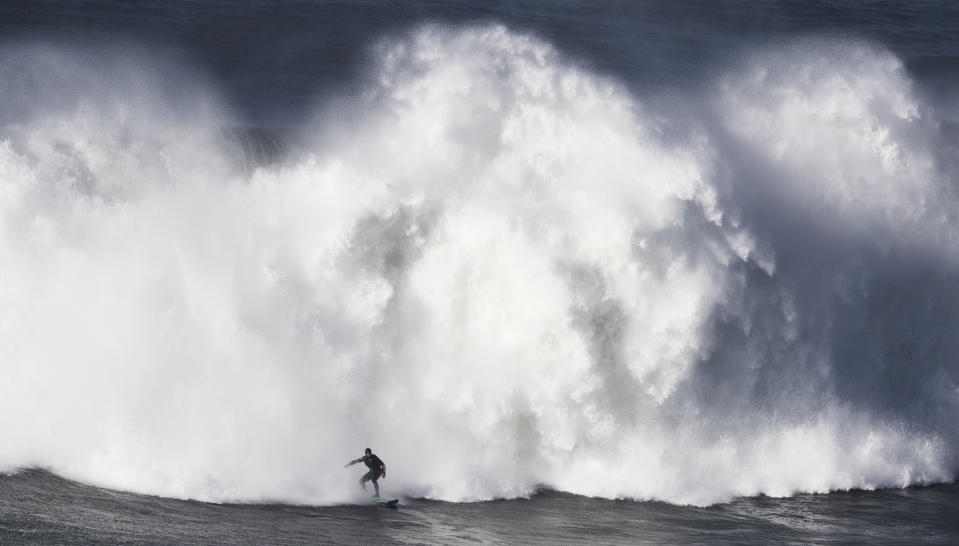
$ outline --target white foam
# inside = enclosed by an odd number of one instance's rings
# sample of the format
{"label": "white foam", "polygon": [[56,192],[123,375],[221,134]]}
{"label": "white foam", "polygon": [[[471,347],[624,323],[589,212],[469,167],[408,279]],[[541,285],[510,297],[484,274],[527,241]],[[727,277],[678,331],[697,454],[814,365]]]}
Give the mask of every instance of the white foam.
{"label": "white foam", "polygon": [[[352,120],[329,115],[302,145],[307,152],[249,173],[233,166],[216,134],[227,113],[183,117],[145,105],[139,88],[81,96],[82,107],[46,111],[4,126],[0,148],[0,468],[40,465],[88,482],[176,497],[328,503],[353,499],[359,474],[341,467],[370,445],[388,462],[388,491],[459,501],[529,494],[539,483],[582,494],[705,504],[743,495],[897,486],[954,478],[956,389],[936,386],[956,375],[949,343],[935,323],[952,313],[955,298],[935,299],[956,271],[941,240],[928,235],[930,217],[950,222],[934,159],[925,146],[936,137],[899,63],[886,53],[863,46],[814,56],[790,47],[745,62],[741,72],[724,81],[714,108],[719,126],[691,119],[689,136],[663,140],[663,117],[614,82],[568,64],[545,42],[495,26],[469,29],[421,28],[405,40],[384,42],[365,96],[350,99]],[[914,352],[896,353],[867,337],[892,330]],[[883,254],[903,241],[923,242],[922,256]],[[913,390],[912,399],[890,399],[888,386],[897,382]],[[916,317],[915,330],[897,330],[902,308]],[[860,237],[871,229],[884,238],[875,244]],[[925,273],[926,290],[908,288]]]}

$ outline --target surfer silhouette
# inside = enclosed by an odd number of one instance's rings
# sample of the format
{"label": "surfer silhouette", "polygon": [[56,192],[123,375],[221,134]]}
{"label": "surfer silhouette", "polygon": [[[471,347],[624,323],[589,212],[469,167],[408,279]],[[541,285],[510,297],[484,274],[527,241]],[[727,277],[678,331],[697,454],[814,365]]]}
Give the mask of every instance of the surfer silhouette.
{"label": "surfer silhouette", "polygon": [[371,448],[366,448],[364,457],[359,458],[351,461],[344,466],[345,468],[357,463],[364,462],[369,470],[359,481],[359,483],[365,491],[367,481],[372,481],[375,489],[375,497],[379,497],[379,490],[377,480],[381,477],[385,479],[386,475],[386,465],[379,457],[372,453]]}

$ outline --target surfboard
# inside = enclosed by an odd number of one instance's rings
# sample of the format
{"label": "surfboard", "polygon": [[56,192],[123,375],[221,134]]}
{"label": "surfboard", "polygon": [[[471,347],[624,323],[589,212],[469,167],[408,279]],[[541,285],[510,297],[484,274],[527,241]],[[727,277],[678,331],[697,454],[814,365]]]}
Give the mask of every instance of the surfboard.
{"label": "surfboard", "polygon": [[372,503],[380,505],[389,508],[393,509],[397,509],[398,505],[399,499],[373,498]]}

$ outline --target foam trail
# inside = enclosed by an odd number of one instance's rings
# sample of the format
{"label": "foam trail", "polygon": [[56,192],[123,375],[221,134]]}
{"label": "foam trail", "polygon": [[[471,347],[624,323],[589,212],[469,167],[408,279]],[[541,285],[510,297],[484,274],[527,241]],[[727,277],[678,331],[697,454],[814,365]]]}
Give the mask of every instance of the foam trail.
{"label": "foam trail", "polygon": [[[42,52],[58,70],[38,69],[31,77],[42,82],[66,71],[94,82],[54,109],[41,97],[29,108],[6,108],[0,150],[0,442],[0,467],[46,466],[68,476],[124,489],[188,498],[328,503],[348,501],[359,493],[343,463],[369,444],[389,463],[389,491],[458,501],[525,495],[541,484],[580,494],[706,504],[736,496],[929,483],[956,477],[957,345],[947,333],[956,322],[955,183],[942,169],[938,127],[895,57],[864,44],[803,43],[748,60],[718,83],[713,102],[674,121],[609,80],[570,65],[546,42],[499,27],[453,29],[431,26],[381,44],[363,95],[336,104],[346,115],[326,112],[292,152],[256,169],[235,160],[221,129],[229,117],[202,88],[187,102],[147,73],[124,64],[106,76],[73,55]],[[39,54],[7,54],[1,69],[14,72]],[[94,93],[105,79],[119,83],[108,93]]]}

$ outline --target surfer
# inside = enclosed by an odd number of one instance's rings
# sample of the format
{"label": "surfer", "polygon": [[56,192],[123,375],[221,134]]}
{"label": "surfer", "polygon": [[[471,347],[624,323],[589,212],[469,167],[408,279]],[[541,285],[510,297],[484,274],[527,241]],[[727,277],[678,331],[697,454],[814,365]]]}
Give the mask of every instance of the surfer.
{"label": "surfer", "polygon": [[379,457],[372,453],[371,448],[366,448],[364,456],[349,462],[343,467],[345,468],[357,463],[363,462],[370,470],[358,481],[365,491],[367,481],[372,481],[375,489],[375,497],[379,497],[379,490],[377,480],[381,477],[385,479],[386,475],[386,465]]}

